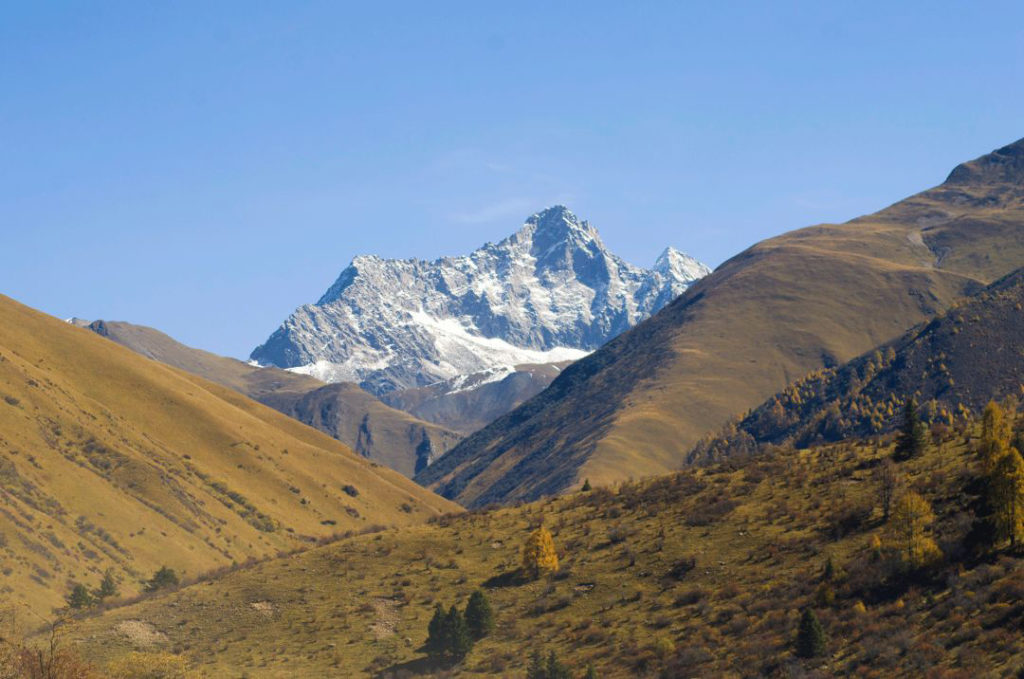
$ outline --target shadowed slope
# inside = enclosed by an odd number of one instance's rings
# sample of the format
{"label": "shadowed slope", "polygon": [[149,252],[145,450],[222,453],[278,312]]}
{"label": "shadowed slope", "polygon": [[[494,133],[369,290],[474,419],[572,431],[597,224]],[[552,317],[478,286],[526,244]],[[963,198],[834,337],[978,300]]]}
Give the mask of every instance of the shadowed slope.
{"label": "shadowed slope", "polygon": [[842,363],[920,323],[1024,262],[1024,140],[955,169],[946,183],[871,215],[840,225],[817,225],[764,241],[735,256],[649,320],[567,369],[546,391],[463,442],[416,479],[470,506],[534,498],[562,490],[586,478],[602,483],[678,468],[699,437],[810,371]]}
{"label": "shadowed slope", "polygon": [[693,453],[695,459],[717,458],[735,453],[752,451],[756,444],[790,442],[800,447],[821,441],[833,441],[852,436],[866,436],[892,430],[901,422],[905,398],[914,395],[926,420],[947,425],[969,413],[978,413],[989,400],[1019,394],[1024,384],[1024,269],[1019,269],[925,325],[916,327],[895,340],[836,368],[817,372],[788,386],[717,437],[701,443]]}
{"label": "shadowed slope", "polygon": [[104,569],[111,568],[122,582],[121,592],[130,593],[161,564],[190,573],[299,547],[319,537],[376,523],[408,524],[456,507],[395,473],[360,458],[335,440],[231,390],[170,367],[143,358],[125,348],[0,296],[0,519],[0,545],[9,600],[25,602],[41,613],[60,603],[73,579],[95,587]]}

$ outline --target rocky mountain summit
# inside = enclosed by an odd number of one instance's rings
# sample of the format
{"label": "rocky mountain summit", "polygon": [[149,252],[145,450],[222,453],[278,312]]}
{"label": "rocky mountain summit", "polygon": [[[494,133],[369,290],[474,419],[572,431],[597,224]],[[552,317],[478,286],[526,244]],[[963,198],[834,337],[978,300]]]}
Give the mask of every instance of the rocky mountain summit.
{"label": "rocky mountain summit", "polygon": [[432,384],[484,371],[500,374],[514,366],[545,364],[576,360],[660,309],[711,269],[673,248],[666,249],[651,269],[635,267],[609,251],[593,226],[560,205],[532,215],[517,232],[496,244],[489,243],[469,255],[426,261],[414,259],[396,260],[358,255],[316,304],[301,306],[250,357],[260,364],[286,368],[331,382],[352,381],[379,395]]}

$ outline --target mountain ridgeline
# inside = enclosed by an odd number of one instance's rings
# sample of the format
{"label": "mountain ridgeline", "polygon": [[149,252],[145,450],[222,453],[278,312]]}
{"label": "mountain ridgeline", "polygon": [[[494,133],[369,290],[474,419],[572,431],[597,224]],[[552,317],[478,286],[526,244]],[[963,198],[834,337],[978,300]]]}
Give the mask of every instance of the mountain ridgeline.
{"label": "mountain ridgeline", "polygon": [[940,313],[1024,264],[1024,144],[1023,140],[955,168],[944,183],[875,213],[846,223],[812,226],[759,242],[723,264],[654,316],[566,369],[545,391],[468,438],[416,477],[418,481],[467,506],[532,499],[567,489],[587,478],[597,485],[677,469],[700,438],[812,371],[842,364]]}
{"label": "mountain ridgeline", "polygon": [[975,295],[955,305],[948,312],[839,367],[823,369],[793,383],[716,436],[701,442],[690,455],[691,460],[717,459],[755,451],[760,444],[790,444],[801,447],[888,432],[899,426],[907,397],[916,399],[925,421],[948,426],[969,415],[978,413],[989,400],[1022,395],[1024,376],[1024,269],[1019,269]]}
{"label": "mountain ridgeline", "polygon": [[459,434],[387,406],[353,383],[325,384],[314,378],[274,368],[262,368],[187,346],[154,329],[127,323],[101,320],[82,325],[98,334],[147,357],[186,371],[235,390],[338,439],[361,456],[385,465],[407,476],[413,475],[456,444],[462,438]]}
{"label": "mountain ridgeline", "polygon": [[665,305],[708,271],[703,264],[669,247],[650,270],[634,267],[606,249],[595,228],[559,205],[531,216],[518,232],[496,244],[489,243],[468,256],[448,257],[431,262],[416,260],[387,260],[371,256],[357,256],[316,304],[300,307],[251,356],[261,364],[294,369],[330,381],[355,381],[376,395],[429,385],[487,370],[508,370],[519,364],[545,364],[578,359]]}

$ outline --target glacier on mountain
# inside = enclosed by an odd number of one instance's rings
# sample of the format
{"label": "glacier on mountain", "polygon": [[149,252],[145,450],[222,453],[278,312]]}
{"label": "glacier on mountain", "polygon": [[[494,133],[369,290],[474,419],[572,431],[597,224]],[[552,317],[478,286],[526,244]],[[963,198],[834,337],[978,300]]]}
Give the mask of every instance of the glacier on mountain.
{"label": "glacier on mountain", "polygon": [[560,205],[532,215],[517,232],[496,244],[489,243],[469,255],[443,258],[431,262],[414,259],[392,260],[371,256],[357,256],[316,304],[299,307],[250,357],[262,365],[275,365],[331,382],[351,380],[378,395],[489,370],[502,372],[517,364],[541,364],[576,360],[660,309],[710,270],[699,261],[668,247],[650,269],[636,268],[607,250],[595,228]]}

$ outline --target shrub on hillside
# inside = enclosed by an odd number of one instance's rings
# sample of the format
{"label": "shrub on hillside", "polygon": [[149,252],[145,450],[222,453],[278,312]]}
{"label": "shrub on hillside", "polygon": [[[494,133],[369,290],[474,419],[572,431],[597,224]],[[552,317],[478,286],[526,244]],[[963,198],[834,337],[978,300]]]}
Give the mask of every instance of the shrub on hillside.
{"label": "shrub on hillside", "polygon": [[155,592],[162,589],[172,588],[178,586],[179,582],[179,578],[174,570],[166,566],[163,566],[155,572],[152,578],[145,583],[145,591],[150,592]]}

